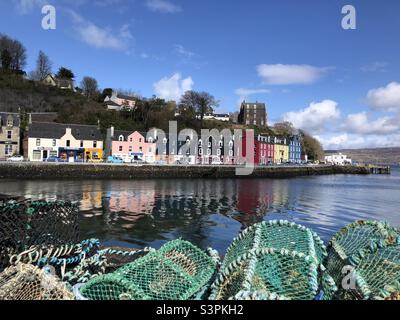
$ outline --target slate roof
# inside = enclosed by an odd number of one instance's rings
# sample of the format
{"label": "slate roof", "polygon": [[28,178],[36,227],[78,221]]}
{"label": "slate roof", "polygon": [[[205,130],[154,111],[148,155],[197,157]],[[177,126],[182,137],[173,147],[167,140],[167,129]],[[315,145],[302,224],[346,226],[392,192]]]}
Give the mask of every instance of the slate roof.
{"label": "slate roof", "polygon": [[71,132],[75,139],[80,140],[85,140],[102,141],[103,139],[102,135],[99,129],[95,126],[71,124],[45,123],[47,122],[33,122],[29,127],[29,132],[28,134],[30,138],[56,139],[59,139],[65,135],[67,128],[72,128]]}
{"label": "slate roof", "polygon": [[15,127],[19,127],[20,125],[20,118],[18,114],[14,113],[7,113],[1,112],[0,115],[0,127],[8,125],[7,124],[7,119],[9,115],[12,115],[13,117],[13,126]]}

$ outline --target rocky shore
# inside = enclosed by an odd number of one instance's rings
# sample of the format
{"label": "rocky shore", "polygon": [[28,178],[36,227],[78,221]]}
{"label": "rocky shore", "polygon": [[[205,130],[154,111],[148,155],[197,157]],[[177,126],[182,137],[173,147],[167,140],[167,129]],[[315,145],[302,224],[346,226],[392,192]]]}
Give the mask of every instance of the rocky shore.
{"label": "rocky shore", "polygon": [[342,174],[355,174],[359,175],[370,174],[369,170],[364,167],[348,166],[344,167],[336,166],[292,166],[288,167],[284,166],[255,168],[253,173],[249,176],[240,176],[236,175],[236,168],[232,166],[153,166],[147,165],[143,166],[125,165],[91,164],[64,164],[42,163],[0,163],[0,179],[33,180],[74,180],[101,179],[105,180],[112,179],[130,180],[139,179],[178,179],[217,178],[289,178],[303,176]]}

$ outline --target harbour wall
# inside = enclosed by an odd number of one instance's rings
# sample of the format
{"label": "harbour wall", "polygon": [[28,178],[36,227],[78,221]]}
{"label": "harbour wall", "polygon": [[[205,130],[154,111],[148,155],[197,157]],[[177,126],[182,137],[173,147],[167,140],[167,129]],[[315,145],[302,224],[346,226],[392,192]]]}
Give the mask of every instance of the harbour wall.
{"label": "harbour wall", "polygon": [[343,167],[339,166],[291,166],[261,167],[255,168],[252,174],[242,176],[236,174],[236,168],[232,166],[159,166],[143,165],[145,166],[106,164],[70,164],[48,163],[0,163],[0,179],[31,180],[86,180],[90,179],[109,180],[117,179],[122,180],[149,179],[189,179],[208,178],[212,179],[229,178],[270,178],[279,179],[305,176],[347,174],[365,175],[371,173],[367,167],[347,166]]}

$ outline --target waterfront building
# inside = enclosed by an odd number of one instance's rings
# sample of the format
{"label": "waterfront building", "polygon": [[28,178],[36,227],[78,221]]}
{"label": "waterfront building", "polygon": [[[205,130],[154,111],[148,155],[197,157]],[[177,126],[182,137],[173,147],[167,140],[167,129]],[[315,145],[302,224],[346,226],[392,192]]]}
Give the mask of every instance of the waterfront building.
{"label": "waterfront building", "polygon": [[281,164],[289,162],[289,142],[287,138],[278,137],[274,137],[274,163],[277,164]]}
{"label": "waterfront building", "polygon": [[15,155],[20,155],[20,118],[18,114],[12,113],[0,113],[0,160],[4,160]]}
{"label": "waterfront building", "polygon": [[240,108],[240,112],[238,118],[238,123],[245,125],[250,126],[267,127],[267,114],[266,107],[265,103],[257,103],[259,102],[252,103],[243,101]]}
{"label": "waterfront building", "polygon": [[334,154],[325,156],[325,162],[329,164],[335,165],[339,165],[343,166],[346,165],[350,165],[352,164],[352,160],[345,155],[341,153],[337,153],[339,154]]}
{"label": "waterfront building", "polygon": [[113,126],[107,131],[106,144],[106,149],[105,153],[107,157],[110,156],[114,156],[122,158],[126,163],[130,163],[133,161],[143,161],[149,163],[154,163],[156,160],[156,146],[155,142],[151,139],[147,140],[142,134],[137,131],[133,132],[123,131],[116,131]]}
{"label": "waterfront building", "polygon": [[[96,155],[98,156],[103,154],[103,139],[100,130],[98,126],[94,126],[71,124],[65,124],[38,122],[29,124],[27,136],[26,135],[28,149],[27,152],[27,157],[29,161],[44,161],[50,157],[57,157],[60,161],[67,162],[86,162],[92,160],[92,156]],[[85,150],[91,150],[87,154]]]}
{"label": "waterfront building", "polygon": [[267,165],[272,164],[274,163],[275,149],[274,143],[274,138],[270,136],[265,136],[259,135],[255,141],[255,164],[258,165],[263,166]]}
{"label": "waterfront building", "polygon": [[295,135],[289,138],[289,162],[294,163],[301,163],[302,159],[302,151],[301,140],[300,135]]}

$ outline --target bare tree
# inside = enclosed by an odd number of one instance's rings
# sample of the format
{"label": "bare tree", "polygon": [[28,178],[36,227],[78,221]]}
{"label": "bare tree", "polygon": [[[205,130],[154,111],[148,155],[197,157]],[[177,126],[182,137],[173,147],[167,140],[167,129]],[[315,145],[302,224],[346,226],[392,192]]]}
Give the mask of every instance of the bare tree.
{"label": "bare tree", "polygon": [[179,104],[179,108],[182,115],[183,111],[186,114],[193,114],[198,115],[196,116],[200,118],[202,126],[204,117],[208,113],[213,113],[214,108],[218,106],[218,102],[213,96],[206,92],[187,91],[182,97]]}
{"label": "bare tree", "polygon": [[36,68],[34,72],[33,71],[33,76],[34,80],[41,81],[45,79],[47,75],[51,74],[52,70],[52,63],[48,57],[43,51],[39,51],[39,53],[36,64]]}
{"label": "bare tree", "polygon": [[81,82],[81,88],[83,91],[83,95],[87,97],[87,98],[91,98],[98,94],[98,85],[97,80],[91,77],[86,76],[86,77],[83,78]]}

